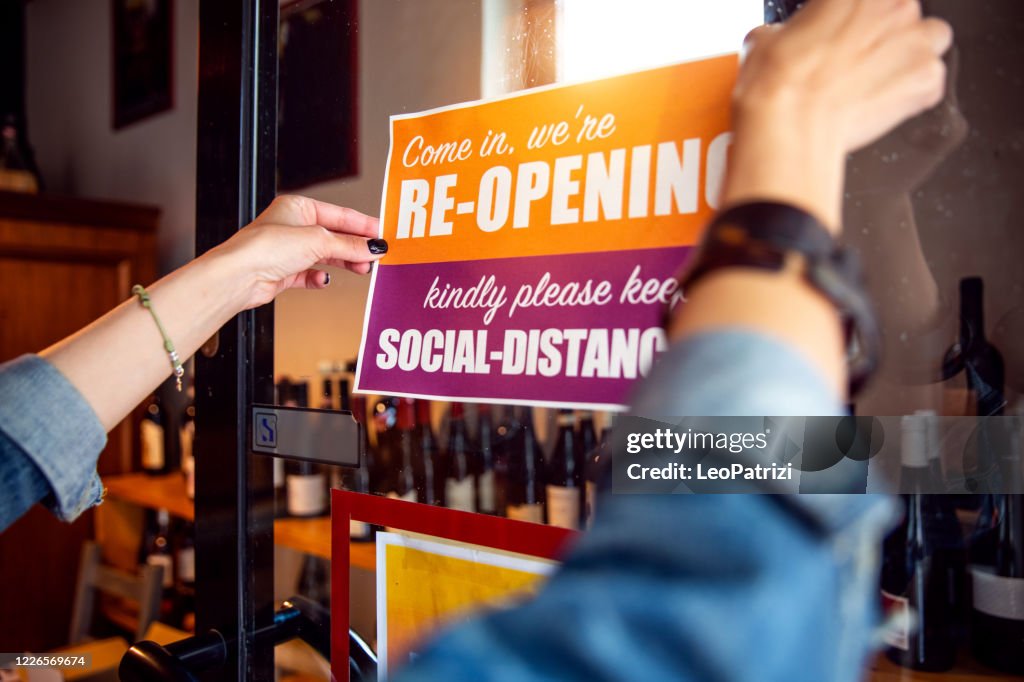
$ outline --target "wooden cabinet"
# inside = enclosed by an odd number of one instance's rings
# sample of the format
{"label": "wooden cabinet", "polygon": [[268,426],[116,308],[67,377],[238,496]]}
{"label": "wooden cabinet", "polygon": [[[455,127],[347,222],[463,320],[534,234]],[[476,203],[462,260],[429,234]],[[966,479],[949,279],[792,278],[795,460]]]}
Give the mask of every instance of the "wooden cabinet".
{"label": "wooden cabinet", "polygon": [[[156,233],[159,211],[151,207],[0,192],[0,362],[42,349],[91,322],[128,297],[135,282],[151,282],[156,276]],[[73,524],[64,524],[38,505],[0,535],[0,641],[8,651],[45,651],[66,643],[81,542],[92,535],[93,513],[86,513]],[[100,474],[124,473],[132,468],[134,430],[130,418],[113,430],[98,463]]]}

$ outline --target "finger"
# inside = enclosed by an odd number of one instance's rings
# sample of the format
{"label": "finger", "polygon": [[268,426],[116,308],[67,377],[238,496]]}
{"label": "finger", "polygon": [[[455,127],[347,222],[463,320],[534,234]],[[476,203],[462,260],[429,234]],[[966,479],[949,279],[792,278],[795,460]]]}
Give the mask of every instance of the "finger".
{"label": "finger", "polygon": [[940,56],[944,54],[949,50],[953,43],[954,35],[952,27],[944,20],[934,17],[929,17],[922,21],[919,29],[924,35],[935,55]]}
{"label": "finger", "polygon": [[363,275],[369,274],[372,269],[372,263],[349,263],[345,265],[346,269],[356,274]]}
{"label": "finger", "polygon": [[310,269],[295,276],[288,288],[303,289],[321,289],[325,288],[330,284],[331,278],[328,272],[320,270]]}
{"label": "finger", "polygon": [[745,60],[749,53],[754,49],[769,36],[781,28],[781,24],[770,24],[760,26],[752,30],[745,36],[740,53],[741,62]]}
{"label": "finger", "polygon": [[379,219],[348,208],[309,198],[315,210],[315,223],[332,231],[367,237],[380,237]]}
{"label": "finger", "polygon": [[870,0],[853,3],[856,7],[843,29],[851,49],[856,52],[875,49],[884,45],[909,28],[913,28],[920,24],[921,10],[920,0]]}
{"label": "finger", "polygon": [[354,210],[303,196],[285,194],[277,196],[258,218],[258,222],[295,226],[319,225],[334,232],[341,232],[368,237],[379,237],[379,221],[375,218]]}
{"label": "finger", "polygon": [[330,231],[319,225],[310,229],[318,231],[319,246],[318,253],[320,262],[340,261],[347,262],[372,262],[380,259],[386,254],[388,247],[386,241],[375,237],[370,239],[360,236]]}
{"label": "finger", "polygon": [[366,262],[333,261],[332,261],[323,264],[328,265],[333,267],[342,268],[354,273],[362,275],[367,274],[372,270],[372,263]]}

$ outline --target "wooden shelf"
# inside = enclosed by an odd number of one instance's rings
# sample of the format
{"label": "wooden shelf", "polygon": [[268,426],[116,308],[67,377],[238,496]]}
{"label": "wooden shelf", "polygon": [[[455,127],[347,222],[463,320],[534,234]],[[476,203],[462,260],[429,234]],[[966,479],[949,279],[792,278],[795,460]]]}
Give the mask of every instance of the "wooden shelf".
{"label": "wooden shelf", "polygon": [[161,476],[151,476],[140,472],[121,475],[104,477],[103,482],[107,496],[123,500],[144,508],[155,509],[166,508],[171,515],[190,521],[194,521],[194,504],[186,495],[184,475],[172,474]]}
{"label": "wooden shelf", "polygon": [[[179,474],[170,474],[163,476],[152,476],[141,473],[118,475],[103,478],[107,496],[125,501],[144,508],[153,509],[165,508],[171,515],[194,522],[194,505],[186,495],[184,477]],[[274,520],[274,543],[311,555],[331,559],[331,528],[329,516],[309,519],[286,518]],[[371,571],[375,570],[376,552],[374,543],[352,543],[350,551],[350,566]]]}
{"label": "wooden shelf", "polygon": [[1022,679],[1020,677],[994,671],[974,662],[967,652],[962,652],[958,659],[958,665],[951,671],[940,673],[930,673],[911,670],[898,666],[890,661],[884,654],[878,656],[871,667],[869,682],[1009,682]]}

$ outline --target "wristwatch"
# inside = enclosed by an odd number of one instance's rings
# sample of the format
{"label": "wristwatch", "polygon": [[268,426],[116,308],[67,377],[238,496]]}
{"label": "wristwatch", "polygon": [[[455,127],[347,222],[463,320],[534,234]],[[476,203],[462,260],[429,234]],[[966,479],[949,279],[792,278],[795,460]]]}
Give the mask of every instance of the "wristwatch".
{"label": "wristwatch", "polygon": [[698,251],[679,279],[683,291],[710,273],[721,268],[744,267],[777,272],[790,267],[799,267],[806,282],[835,305],[841,316],[846,334],[850,395],[857,395],[877,368],[881,346],[879,331],[872,305],[864,292],[859,261],[853,252],[839,245],[818,220],[808,213],[791,205],[773,202],[751,202],[734,206],[719,214],[707,229]]}

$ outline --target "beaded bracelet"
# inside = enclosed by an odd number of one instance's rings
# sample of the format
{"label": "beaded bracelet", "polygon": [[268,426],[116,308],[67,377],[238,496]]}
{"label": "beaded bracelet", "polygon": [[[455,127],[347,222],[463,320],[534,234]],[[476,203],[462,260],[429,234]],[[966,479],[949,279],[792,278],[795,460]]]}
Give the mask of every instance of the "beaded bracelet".
{"label": "beaded bracelet", "polygon": [[176,385],[178,392],[182,391],[182,379],[184,374],[184,370],[173,343],[152,306],[152,302],[148,293],[142,285],[134,285],[131,291],[133,295],[138,297],[140,304],[150,312],[159,331],[163,339],[165,349],[168,354],[173,373],[176,379]]}

